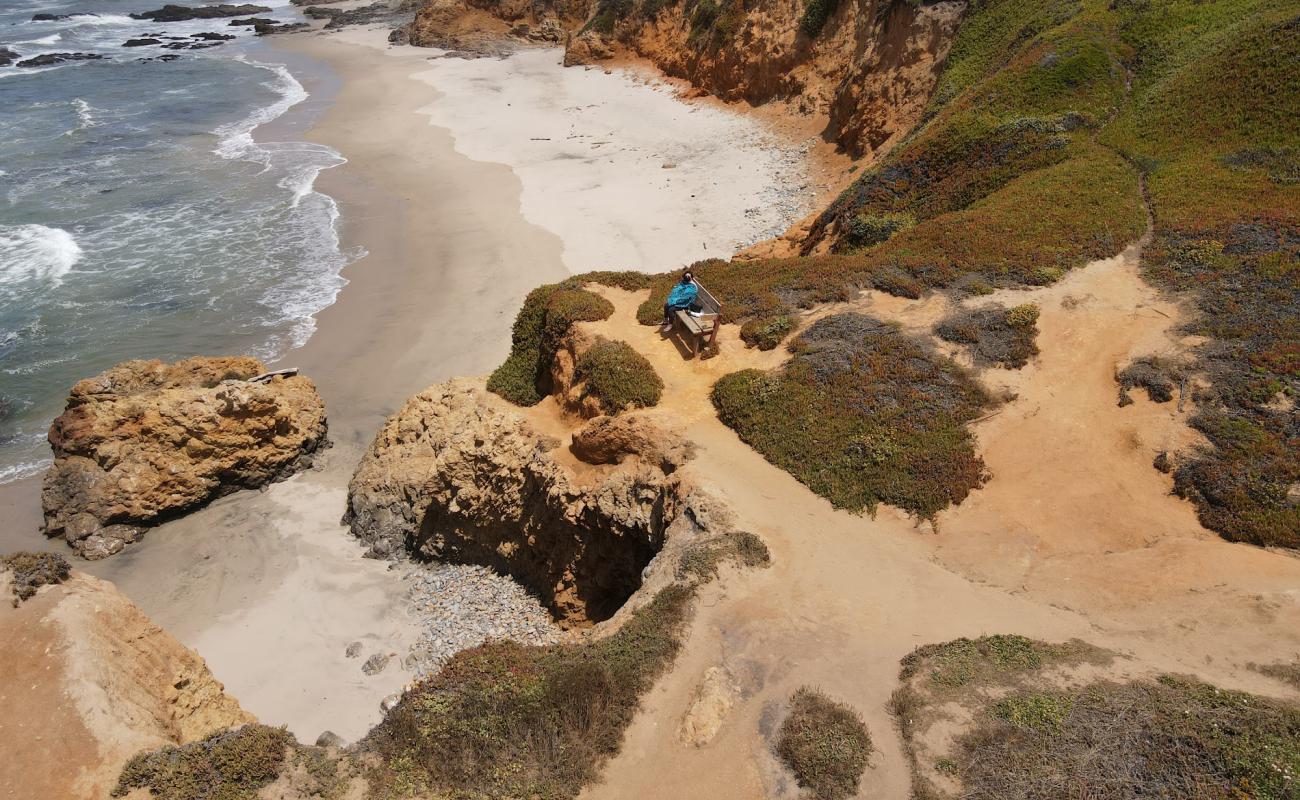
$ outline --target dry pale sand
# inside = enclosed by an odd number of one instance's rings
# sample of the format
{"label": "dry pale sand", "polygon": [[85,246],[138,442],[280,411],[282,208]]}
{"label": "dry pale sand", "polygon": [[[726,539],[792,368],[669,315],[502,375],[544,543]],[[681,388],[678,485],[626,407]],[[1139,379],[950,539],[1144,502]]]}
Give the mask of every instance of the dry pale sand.
{"label": "dry pale sand", "polygon": [[[1228,543],[1200,528],[1189,505],[1169,495],[1169,480],[1150,466],[1155,452],[1191,441],[1183,413],[1144,401],[1118,409],[1113,371],[1134,355],[1175,353],[1187,344],[1171,334],[1180,311],[1137,277],[1137,247],[1075,271],[1053,287],[981,300],[1040,303],[1040,357],[1022,371],[988,370],[981,379],[1020,395],[975,428],[994,479],[939,519],[938,533],[886,507],[874,519],[839,511],[759,456],[716,420],[707,396],[714,379],[735,368],[774,366],[787,356],[782,349],[765,354],[744,350],[733,328],[722,329],[720,355],[709,361],[686,361],[679,348],[634,321],[640,294],[601,289],[617,306],[613,319],[586,325],[593,332],[628,341],[649,357],[665,381],[665,401],[651,413],[701,446],[688,474],[725,497],[743,527],[761,534],[773,552],[771,569],[733,574],[706,592],[681,658],[648,697],[620,753],[584,797],[797,797],[797,791],[771,754],[772,734],[786,699],[799,685],[816,685],[863,712],[878,749],[858,797],[907,798],[909,773],[886,707],[903,656],[921,644],[992,633],[1018,633],[1055,641],[1078,637],[1127,655],[1119,671],[1190,673],[1224,686],[1295,698],[1296,692],[1249,669],[1248,664],[1294,660],[1300,649],[1300,560],[1290,554]],[[949,309],[942,297],[910,302],[870,292],[860,300],[816,312],[856,309],[894,320],[922,336]],[[711,741],[686,743],[701,729],[717,732]],[[531,414],[559,414],[546,403]]]}
{"label": "dry pale sand", "polygon": [[441,96],[422,110],[434,124],[450,131],[458,151],[476,160],[507,164],[523,182],[521,205],[524,218],[561,237],[565,265],[574,273],[602,269],[670,270],[711,256],[724,258],[754,242],[779,235],[812,209],[806,147],[785,141],[757,120],[717,104],[681,101],[674,88],[641,69],[563,68],[563,48],[524,49],[503,59],[437,58],[417,78],[436,88]]}

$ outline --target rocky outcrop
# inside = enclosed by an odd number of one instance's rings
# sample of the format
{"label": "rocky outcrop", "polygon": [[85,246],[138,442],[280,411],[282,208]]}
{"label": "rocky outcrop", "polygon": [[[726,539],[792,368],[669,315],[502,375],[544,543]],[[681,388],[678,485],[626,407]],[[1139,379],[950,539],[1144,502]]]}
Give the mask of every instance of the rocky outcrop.
{"label": "rocky outcrop", "polygon": [[0,67],[4,66],[8,66],[16,60],[20,58],[20,54],[14,50],[4,47],[0,47]]}
{"label": "rocky outcrop", "polygon": [[51,66],[70,61],[101,60],[107,58],[100,54],[76,52],[60,52],[40,55],[17,62],[15,66],[23,68],[33,68]]}
{"label": "rocky outcrop", "polygon": [[562,462],[561,441],[537,433],[520,413],[483,389],[479,381],[457,380],[431,387],[410,399],[381,429],[351,481],[346,521],[375,557],[399,557],[407,554],[453,562],[483,564],[510,575],[534,590],[562,625],[574,627],[609,618],[641,585],[643,572],[664,545],[667,527],[681,514],[685,494],[679,476],[667,474],[661,464],[630,457],[617,466],[595,468],[581,479]]}
{"label": "rocky outcrop", "polygon": [[656,465],[668,475],[694,456],[694,446],[679,435],[659,428],[642,415],[631,414],[615,416],[600,416],[593,419],[573,434],[570,449],[576,457],[589,464],[619,464],[629,458],[634,458],[645,464]]}
{"label": "rocky outcrop", "polygon": [[311,465],[311,454],[327,442],[324,406],[311,381],[301,376],[273,376],[258,382],[249,380],[266,372],[264,364],[249,357],[197,358],[168,364],[158,361],[128,361],[73,387],[64,413],[53,422],[48,436],[56,459],[45,475],[42,496],[46,535],[60,536],[87,558],[101,558],[115,553],[140,536],[141,528],[197,507],[217,497],[243,488],[257,488]]}
{"label": "rocky outcrop", "polygon": [[835,10],[814,36],[802,28],[806,4],[759,0],[732,22],[724,11],[712,26],[701,31],[687,5],[677,4],[661,10],[650,22],[625,22],[615,26],[614,37],[670,75],[686,79],[699,88],[727,100],[762,104],[777,100],[797,113],[823,115],[829,120],[824,137],[845,147],[853,156],[881,154],[919,122],[960,21],[965,1],[917,2],[913,0],[867,0],[851,3],[824,3]]}
{"label": "rocky outcrop", "polygon": [[131,18],[139,20],[150,20],[156,22],[174,22],[198,19],[211,19],[227,17],[244,17],[260,13],[266,13],[272,11],[269,7],[247,4],[237,5],[221,4],[198,7],[191,7],[169,4],[159,9],[129,14]]}
{"label": "rocky outcrop", "polygon": [[[5,735],[0,736],[0,784],[14,797],[47,798],[108,798],[124,762],[141,750],[196,741],[219,730],[254,721],[214,678],[201,658],[157,626],[109,583],[75,571],[64,583],[46,586],[17,608],[0,602],[0,673],[5,679],[0,695],[0,717]],[[0,584],[8,579],[7,573],[0,573]]]}

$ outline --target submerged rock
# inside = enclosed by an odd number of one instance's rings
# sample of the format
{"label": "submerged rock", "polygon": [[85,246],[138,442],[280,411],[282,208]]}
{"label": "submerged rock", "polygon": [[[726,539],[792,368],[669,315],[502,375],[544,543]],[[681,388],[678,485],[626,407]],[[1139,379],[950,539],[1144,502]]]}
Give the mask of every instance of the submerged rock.
{"label": "submerged rock", "polygon": [[155,45],[161,44],[161,40],[154,38],[147,37],[143,38],[135,38],[127,40],[122,46],[125,47],[135,47]]}
{"label": "submerged rock", "polygon": [[324,406],[311,381],[301,376],[273,376],[257,383],[249,380],[266,372],[264,364],[250,357],[197,358],[169,364],[158,361],[129,361],[73,386],[65,412],[52,424],[48,437],[56,459],[45,475],[42,497],[46,536],[60,536],[87,558],[106,558],[140,537],[142,528],[239,489],[257,488],[311,465],[311,454],[327,443]]}
{"label": "submerged rock", "polygon": [[0,66],[8,66],[21,57],[19,53],[8,48],[0,47]]}

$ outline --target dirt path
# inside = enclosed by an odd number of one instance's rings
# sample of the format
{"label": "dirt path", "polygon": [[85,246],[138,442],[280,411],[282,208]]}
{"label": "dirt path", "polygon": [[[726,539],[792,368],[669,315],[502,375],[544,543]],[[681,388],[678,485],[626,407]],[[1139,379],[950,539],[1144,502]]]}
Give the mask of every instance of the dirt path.
{"label": "dirt path", "polygon": [[[1118,409],[1113,372],[1133,355],[1172,352],[1186,345],[1170,334],[1179,311],[1138,278],[1136,247],[1114,258],[1092,263],[1049,288],[982,299],[1040,304],[1040,358],[1020,372],[993,370],[980,378],[1019,396],[977,427],[981,450],[994,477],[987,486],[939,518],[938,533],[884,507],[875,519],[839,512],[743,444],[714,415],[707,393],[717,377],[739,368],[776,366],[788,355],[744,350],[732,325],[722,330],[720,357],[693,362],[634,319],[641,295],[601,289],[617,305],[614,317],[588,330],[627,341],[651,359],[665,381],[665,402],[652,413],[700,445],[690,473],[729,501],[741,526],[762,535],[773,553],[772,569],[733,575],[706,592],[683,653],[669,676],[651,693],[602,783],[583,797],[796,797],[796,791],[772,757],[770,737],[789,694],[801,684],[817,685],[862,712],[878,748],[859,797],[907,798],[908,772],[887,708],[901,658],[918,645],[965,636],[1014,632],[1049,640],[1078,637],[1132,656],[1134,669],[1193,673],[1221,685],[1284,696],[1289,690],[1247,669],[1247,663],[1292,660],[1300,650],[1300,558],[1227,542],[1201,529],[1190,506],[1169,495],[1169,479],[1150,467],[1154,453],[1192,440],[1177,406],[1138,402]],[[942,298],[908,301],[871,293],[851,306],[924,333],[948,308]],[[699,746],[683,742],[682,721],[703,690],[705,713],[689,712],[696,729],[718,727],[716,738]]]}

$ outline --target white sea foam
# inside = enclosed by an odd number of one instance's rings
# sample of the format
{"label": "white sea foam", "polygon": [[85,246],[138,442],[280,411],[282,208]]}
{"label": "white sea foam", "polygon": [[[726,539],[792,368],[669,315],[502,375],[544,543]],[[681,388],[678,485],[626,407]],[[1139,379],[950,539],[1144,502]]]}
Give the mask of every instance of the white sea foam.
{"label": "white sea foam", "polygon": [[256,110],[244,119],[218,127],[213,133],[221,139],[214,152],[226,160],[251,160],[269,166],[269,153],[253,140],[252,133],[255,129],[280,117],[291,108],[306,99],[310,95],[283,64],[266,64],[247,60],[241,56],[238,60],[273,73],[273,79],[262,84],[279,94],[280,98],[269,105]]}
{"label": "white sea foam", "polygon": [[34,39],[17,41],[15,44],[20,44],[51,45],[57,43],[62,39],[62,35],[58,33],[54,33],[46,36]]}
{"label": "white sea foam", "polygon": [[0,285],[6,285],[36,281],[46,282],[57,286],[82,256],[82,250],[70,233],[62,229],[35,224],[0,226]]}
{"label": "white sea foam", "polygon": [[65,132],[65,135],[70,135],[85,129],[98,126],[100,124],[93,112],[99,111],[81,98],[74,98],[72,102],[78,118],[78,124],[73,128]]}
{"label": "white sea foam", "polygon": [[32,461],[25,461],[10,465],[0,465],[0,484],[19,480],[39,474],[52,464],[52,459],[46,458]]}
{"label": "white sea foam", "polygon": [[99,14],[95,16],[82,16],[74,17],[71,21],[78,25],[122,25],[139,26],[143,24],[148,24],[147,21],[136,20],[126,15],[108,14]]}

